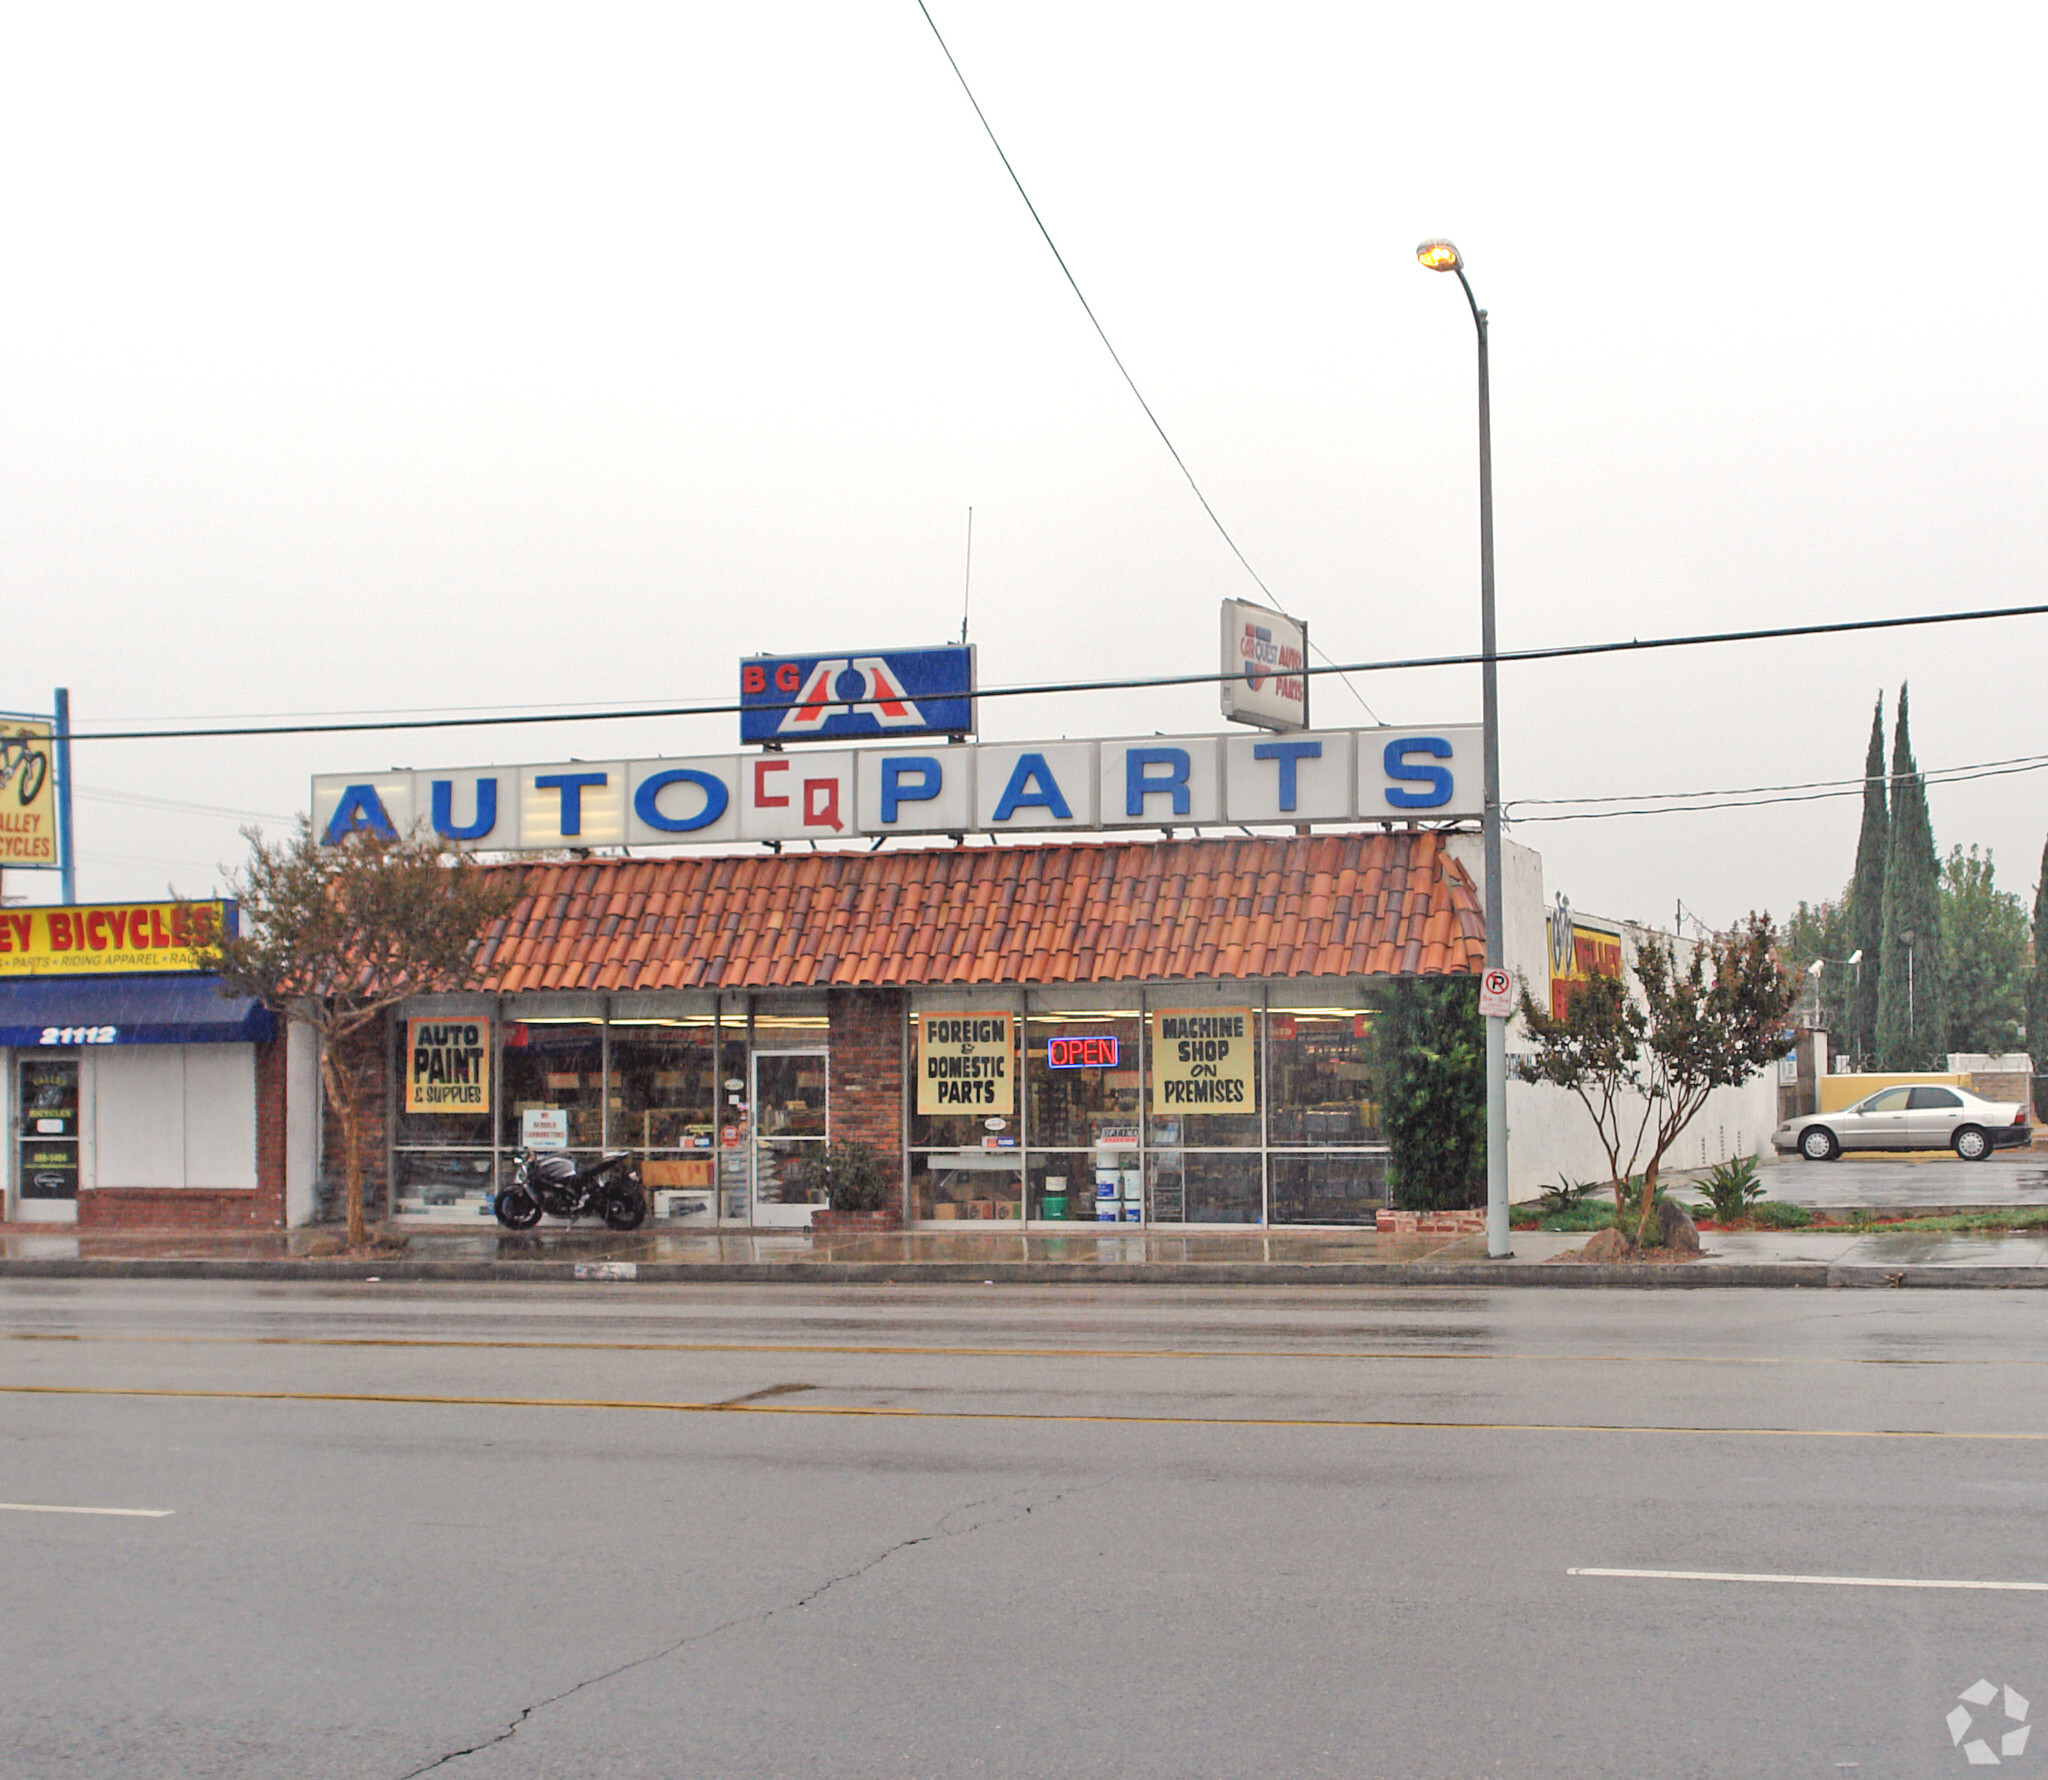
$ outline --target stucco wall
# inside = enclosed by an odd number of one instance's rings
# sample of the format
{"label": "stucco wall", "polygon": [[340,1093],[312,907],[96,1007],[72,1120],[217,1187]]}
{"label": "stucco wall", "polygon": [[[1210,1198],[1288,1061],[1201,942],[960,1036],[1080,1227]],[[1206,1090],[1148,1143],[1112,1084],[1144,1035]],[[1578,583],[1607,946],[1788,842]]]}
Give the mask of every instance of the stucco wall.
{"label": "stucco wall", "polygon": [[[1509,1026],[1510,1078],[1507,1097],[1510,1198],[1531,1199],[1563,1175],[1578,1181],[1605,1181],[1610,1171],[1589,1114],[1575,1095],[1547,1085],[1520,1082],[1512,1076],[1516,1056],[1529,1050],[1526,1030],[1518,1019]],[[1778,1122],[1775,1071],[1766,1070],[1742,1087],[1717,1091],[1665,1159],[1666,1169],[1701,1168],[1739,1154],[1770,1155],[1770,1135]],[[1504,962],[1541,1002],[1548,996],[1547,894],[1543,857],[1531,848],[1503,841]],[[1484,892],[1482,836],[1467,832],[1453,836],[1450,849]],[[1625,960],[1632,966],[1641,930],[1630,924],[1575,909],[1580,918],[1621,930]],[[1680,962],[1689,961],[1691,942],[1680,942]]]}

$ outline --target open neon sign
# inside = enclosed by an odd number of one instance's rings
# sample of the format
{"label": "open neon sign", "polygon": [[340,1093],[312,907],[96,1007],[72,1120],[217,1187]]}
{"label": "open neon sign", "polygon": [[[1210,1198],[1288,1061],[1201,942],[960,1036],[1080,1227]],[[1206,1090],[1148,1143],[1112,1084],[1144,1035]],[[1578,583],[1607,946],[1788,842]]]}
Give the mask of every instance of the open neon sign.
{"label": "open neon sign", "polygon": [[1098,1068],[1113,1068],[1117,1066],[1119,1057],[1119,1040],[1116,1036],[1091,1035],[1048,1038],[1047,1063],[1051,1069]]}

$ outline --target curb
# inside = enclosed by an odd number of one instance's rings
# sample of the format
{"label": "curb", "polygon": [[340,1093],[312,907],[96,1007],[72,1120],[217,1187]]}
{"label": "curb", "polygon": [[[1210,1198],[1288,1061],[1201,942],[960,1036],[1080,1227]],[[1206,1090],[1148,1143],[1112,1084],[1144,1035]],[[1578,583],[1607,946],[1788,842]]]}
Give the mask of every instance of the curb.
{"label": "curb", "polygon": [[2048,1289],[2048,1266],[1863,1266],[1815,1261],[1641,1266],[1561,1264],[1521,1261],[1153,1264],[901,1262],[578,1263],[569,1261],[384,1261],[17,1258],[0,1261],[0,1278],[257,1281],[312,1284],[381,1283],[561,1284],[582,1283],[655,1285],[744,1283],[813,1286],[1025,1285],[1218,1287],[1670,1289],[1761,1288],[1895,1288]]}

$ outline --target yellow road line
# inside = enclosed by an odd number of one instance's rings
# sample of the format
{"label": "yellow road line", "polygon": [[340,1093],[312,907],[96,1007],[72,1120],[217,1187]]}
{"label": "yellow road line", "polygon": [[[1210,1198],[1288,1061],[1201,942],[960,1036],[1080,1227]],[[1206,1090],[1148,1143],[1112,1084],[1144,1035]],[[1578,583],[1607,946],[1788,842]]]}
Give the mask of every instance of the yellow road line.
{"label": "yellow road line", "polygon": [[60,1344],[255,1346],[334,1348],[822,1355],[1052,1359],[1207,1360],[1371,1360],[1662,1365],[1939,1367],[1944,1366],[2048,1366],[2048,1358],[1955,1359],[1860,1356],[1752,1356],[1525,1353],[1481,1353],[1453,1350],[1380,1350],[1025,1347],[962,1345],[693,1342],[687,1341],[587,1341],[467,1338],[151,1335],[0,1330],[0,1341]]}
{"label": "yellow road line", "polygon": [[924,1409],[896,1406],[798,1405],[752,1401],[677,1401],[365,1392],[270,1391],[181,1388],[0,1384],[0,1395],[226,1401],[593,1410],[766,1416],[1103,1425],[1284,1428],[1344,1430],[1547,1433],[1785,1438],[2044,1442],[2048,1432],[1960,1432],[1926,1429],[1854,1429],[1605,1424],[1527,1424],[1503,1422],[1392,1419],[1167,1415]]}

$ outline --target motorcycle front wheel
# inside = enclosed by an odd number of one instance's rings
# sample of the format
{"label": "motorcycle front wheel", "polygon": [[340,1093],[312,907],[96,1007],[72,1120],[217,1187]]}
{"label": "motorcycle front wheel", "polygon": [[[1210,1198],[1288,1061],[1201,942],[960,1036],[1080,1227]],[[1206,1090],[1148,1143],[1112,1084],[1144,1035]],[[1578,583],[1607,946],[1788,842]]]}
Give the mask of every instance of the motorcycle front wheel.
{"label": "motorcycle front wheel", "polygon": [[610,1229],[621,1231],[629,1231],[638,1228],[644,1221],[647,1211],[646,1199],[640,1188],[632,1187],[609,1195],[604,1203],[603,1220]]}
{"label": "motorcycle front wheel", "polygon": [[533,1228],[541,1219],[542,1209],[537,1200],[522,1188],[510,1187],[500,1191],[495,1198],[494,1210],[497,1220],[508,1229],[524,1231]]}

